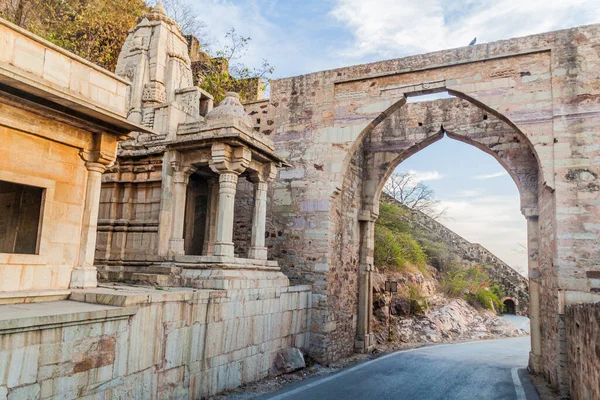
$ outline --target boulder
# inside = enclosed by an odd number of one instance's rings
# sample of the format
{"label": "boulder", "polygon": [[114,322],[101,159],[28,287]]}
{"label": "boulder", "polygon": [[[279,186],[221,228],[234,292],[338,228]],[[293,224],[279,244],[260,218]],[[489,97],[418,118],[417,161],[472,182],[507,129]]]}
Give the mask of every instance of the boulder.
{"label": "boulder", "polygon": [[305,368],[306,364],[302,352],[297,348],[290,347],[282,350],[277,353],[273,362],[270,373],[274,376],[290,373],[299,369]]}

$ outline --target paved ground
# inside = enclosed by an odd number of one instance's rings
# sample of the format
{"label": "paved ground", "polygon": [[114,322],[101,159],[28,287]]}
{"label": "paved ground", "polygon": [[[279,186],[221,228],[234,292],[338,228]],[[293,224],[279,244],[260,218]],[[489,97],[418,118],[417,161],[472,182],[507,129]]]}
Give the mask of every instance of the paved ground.
{"label": "paved ground", "polygon": [[528,333],[530,333],[530,319],[527,317],[508,314],[503,314],[502,318],[508,321],[516,327],[516,328],[525,330]]}
{"label": "paved ground", "polygon": [[516,338],[434,346],[398,352],[346,369],[329,376],[306,380],[260,398],[273,400],[286,399],[320,399],[433,400],[476,400],[495,399],[538,400],[537,394],[527,377],[524,369],[527,365],[530,337]]}

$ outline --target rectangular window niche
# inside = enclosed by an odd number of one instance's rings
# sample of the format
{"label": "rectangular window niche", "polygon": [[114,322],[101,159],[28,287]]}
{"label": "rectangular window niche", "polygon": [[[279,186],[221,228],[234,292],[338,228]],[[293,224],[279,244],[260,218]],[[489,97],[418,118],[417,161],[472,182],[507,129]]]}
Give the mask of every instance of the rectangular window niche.
{"label": "rectangular window niche", "polygon": [[39,248],[39,236],[41,225],[41,216],[45,190],[44,188],[4,181],[0,180],[0,253],[25,254],[38,254]]}

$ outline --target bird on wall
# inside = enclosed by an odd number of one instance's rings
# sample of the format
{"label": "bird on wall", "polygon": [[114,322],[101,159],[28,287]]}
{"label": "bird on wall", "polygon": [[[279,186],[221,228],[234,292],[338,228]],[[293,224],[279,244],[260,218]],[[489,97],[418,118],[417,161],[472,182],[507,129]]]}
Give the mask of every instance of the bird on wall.
{"label": "bird on wall", "polygon": [[475,45],[477,40],[476,36],[469,44],[469,46]]}

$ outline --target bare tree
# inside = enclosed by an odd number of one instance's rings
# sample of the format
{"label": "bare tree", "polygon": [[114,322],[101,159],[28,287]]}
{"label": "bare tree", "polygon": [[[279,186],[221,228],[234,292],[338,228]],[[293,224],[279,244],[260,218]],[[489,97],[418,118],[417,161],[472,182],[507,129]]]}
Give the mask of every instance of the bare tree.
{"label": "bare tree", "polygon": [[424,213],[434,219],[438,219],[445,214],[447,208],[441,209],[439,200],[435,199],[435,192],[430,188],[416,179],[413,174],[402,172],[392,174],[386,183],[383,190],[387,196],[383,196],[383,201],[393,202],[397,202],[410,208]]}
{"label": "bare tree", "polygon": [[[180,27],[184,35],[193,35],[198,39],[203,47],[207,46],[209,41],[206,29],[206,24],[201,19],[197,10],[189,0],[160,0],[162,3],[169,17],[176,21]],[[151,0],[146,3],[151,6],[155,6],[158,0]]]}
{"label": "bare tree", "polygon": [[0,17],[6,18],[17,25],[27,28],[31,21],[31,15],[41,11],[40,0],[0,0]]}

